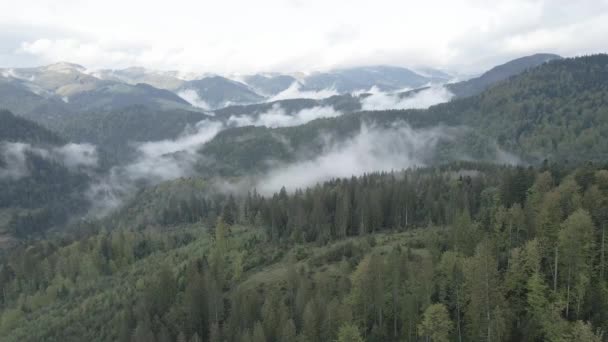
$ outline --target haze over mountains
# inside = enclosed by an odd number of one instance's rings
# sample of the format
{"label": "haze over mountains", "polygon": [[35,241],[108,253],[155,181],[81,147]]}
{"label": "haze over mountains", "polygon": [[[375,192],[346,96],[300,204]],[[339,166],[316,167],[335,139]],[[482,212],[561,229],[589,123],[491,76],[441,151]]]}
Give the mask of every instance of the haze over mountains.
{"label": "haze over mountains", "polygon": [[[481,225],[496,225],[503,242],[511,221],[534,215],[530,222],[542,235],[548,210],[568,211],[562,231],[585,229],[604,217],[602,207],[607,186],[605,171],[593,169],[608,160],[608,54],[566,58],[550,54],[536,54],[499,65],[475,78],[457,82],[442,72],[427,70],[418,73],[395,67],[362,67],[304,76],[265,74],[235,77],[183,75],[140,69],[91,71],[67,62],[37,68],[1,70],[0,93],[0,114],[0,254],[7,252],[10,260],[0,267],[0,283],[8,293],[32,293],[21,305],[14,299],[0,300],[10,306],[1,316],[0,330],[9,336],[7,341],[44,340],[51,335],[65,338],[66,326],[75,326],[74,341],[89,335],[96,340],[150,341],[152,336],[180,335],[163,327],[188,325],[168,306],[194,307],[186,317],[206,317],[195,298],[228,298],[225,287],[238,294],[250,287],[259,295],[269,284],[284,286],[284,262],[311,265],[312,278],[322,276],[326,261],[337,278],[346,280],[356,255],[392,247],[395,240],[418,252],[407,265],[434,260],[424,231],[408,236],[395,233],[377,243],[374,239],[393,227],[423,227],[437,238],[465,249],[469,258],[478,258],[483,242],[478,224],[471,223],[470,210]],[[177,270],[212,266],[227,260],[237,269],[226,286],[187,278],[185,288],[166,270],[167,280],[148,278],[161,261]],[[136,300],[124,298],[123,287],[135,292],[141,307],[131,312],[138,324],[124,319],[124,335],[95,317],[109,317],[118,310],[127,316],[132,309],[117,309]],[[221,253],[223,240],[245,239],[236,256],[191,259],[212,245],[214,253]],[[274,257],[272,252],[253,252],[262,243],[294,255]],[[213,336],[220,327],[200,328],[197,322],[188,334]],[[444,224],[469,237],[465,241],[431,227]],[[82,260],[56,261],[56,253],[91,254]],[[148,312],[164,312],[160,329],[150,327]],[[41,266],[24,266],[21,260],[41,260],[56,265],[43,271]],[[177,288],[167,305],[155,303],[168,288]],[[246,252],[260,268],[239,266]],[[301,327],[303,334],[334,336],[335,332],[311,332]],[[227,310],[221,314],[232,318],[245,313]],[[216,226],[213,238],[200,225]],[[319,247],[335,243],[330,252],[318,252]],[[106,303],[82,306],[80,299]],[[384,338],[364,323],[378,342]],[[19,286],[25,278],[38,285]],[[578,205],[595,210],[592,217]],[[140,279],[158,286],[147,289]],[[127,259],[106,264],[103,260],[123,258]],[[479,266],[468,277],[484,272]],[[562,178],[555,185],[549,174]],[[349,237],[349,246],[336,240]],[[223,328],[221,335],[230,336],[230,329]],[[560,250],[566,240],[560,232]],[[357,263],[372,262],[369,255]],[[132,267],[135,274],[120,273]],[[495,256],[489,252],[481,261]]]}
{"label": "haze over mountains", "polygon": [[[73,106],[81,111],[115,109],[135,104],[142,104],[171,107],[181,107],[185,102],[161,90],[167,90],[182,96],[194,106],[209,110],[234,105],[258,103],[276,99],[297,98],[318,98],[357,92],[360,93],[369,91],[373,88],[382,92],[395,92],[405,89],[414,89],[433,84],[443,84],[452,80],[452,76],[443,72],[435,71],[428,68],[420,74],[405,68],[383,66],[351,68],[303,75],[258,74],[233,77],[224,77],[217,75],[207,75],[185,74],[174,71],[164,72],[135,67],[118,70],[105,70],[91,71],[80,65],[63,62],[36,68],[10,68],[0,69],[1,80],[4,88],[3,101],[10,96],[8,86],[15,92],[29,92],[28,96],[41,102],[43,98],[64,111]],[[487,75],[487,85],[556,57],[555,55],[538,55],[509,63],[502,72],[496,71],[495,76]],[[147,84],[152,87],[137,86],[141,84]],[[64,109],[58,101],[65,102]],[[74,106],[68,104],[76,102]],[[16,112],[21,112],[17,107]]]}
{"label": "haze over mountains", "polygon": [[[116,207],[139,187],[185,176],[204,175],[208,177],[246,177],[238,181],[240,187],[256,187],[265,192],[277,191],[298,170],[310,168],[310,172],[299,172],[298,181],[289,181],[291,188],[308,186],[325,179],[362,173],[380,169],[387,170],[461,159],[492,160],[502,163],[518,163],[532,155],[507,152],[517,150],[517,146],[509,146],[507,150],[489,135],[473,129],[475,122],[466,122],[467,128],[428,126],[421,130],[416,128],[418,119],[395,120],[393,112],[368,112],[378,110],[424,109],[436,104],[479,94],[518,74],[560,58],[556,55],[540,54],[514,60],[464,82],[453,82],[447,73],[429,69],[416,73],[408,69],[384,66],[351,68],[307,75],[261,74],[228,78],[216,75],[199,75],[152,71],[141,68],[91,71],[79,65],[62,63],[36,68],[0,70],[0,106],[51,130],[63,137],[64,143],[2,137],[8,142],[28,144],[4,146],[4,158],[11,158],[27,169],[29,158],[35,157],[58,168],[54,175],[65,174],[64,180],[72,179],[80,185],[65,193],[96,204],[89,212],[100,214]],[[69,146],[73,160],[61,162],[50,151],[62,151],[63,146]],[[349,174],[337,173],[335,162],[352,165],[344,170]],[[16,170],[4,170],[4,182]],[[474,147],[485,143],[485,150]],[[391,153],[383,149],[392,144]],[[57,222],[67,216],[57,215]]]}
{"label": "haze over mountains", "polygon": [[302,0],[148,1],[0,0],[0,342],[608,342],[608,164],[608,0],[423,0]]}

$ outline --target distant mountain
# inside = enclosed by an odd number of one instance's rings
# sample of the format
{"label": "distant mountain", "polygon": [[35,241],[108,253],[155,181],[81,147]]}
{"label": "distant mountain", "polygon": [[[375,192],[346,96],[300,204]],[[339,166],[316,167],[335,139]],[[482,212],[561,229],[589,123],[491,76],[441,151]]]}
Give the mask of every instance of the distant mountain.
{"label": "distant mountain", "polygon": [[448,89],[457,97],[464,97],[478,94],[497,83],[506,79],[512,76],[517,75],[529,69],[533,68],[550,61],[561,59],[561,56],[553,54],[537,54],[519,58],[493,68],[478,77],[469,80],[448,85]]}
{"label": "distant mountain", "polygon": [[66,103],[56,96],[50,97],[43,96],[36,93],[26,84],[21,80],[13,78],[0,77],[0,109],[5,109],[17,114],[39,122],[46,122],[54,120],[61,117],[66,113],[72,112]]}
{"label": "distant mountain", "polygon": [[190,107],[189,103],[171,91],[155,88],[146,84],[140,84],[132,85],[121,83],[112,83],[95,89],[77,94],[69,98],[69,104],[73,107],[82,111],[101,110],[115,110],[135,105],[139,105],[148,106],[152,108],[185,108]]}
{"label": "distant mountain", "polygon": [[132,84],[117,80],[101,79],[87,73],[84,67],[69,63],[58,63],[52,65],[35,68],[5,69],[0,69],[0,107],[10,110],[17,114],[53,128],[74,117],[88,111],[112,111],[135,105],[147,106],[151,108],[174,109],[194,109],[189,103],[171,91],[156,88],[150,85],[141,83]]}
{"label": "distant mountain", "polygon": [[454,76],[447,72],[438,69],[427,67],[421,67],[419,68],[413,69],[416,73],[422,76],[433,79],[435,81],[442,81],[446,82],[449,81],[454,78]]}
{"label": "distant mountain", "polygon": [[32,91],[40,95],[49,96],[69,97],[80,92],[92,90],[106,83],[106,81],[97,78],[86,73],[86,69],[82,66],[71,63],[62,62],[41,67],[29,68],[7,69],[1,69],[0,74],[6,77],[20,80],[31,88]]}
{"label": "distant mountain", "polygon": [[245,84],[238,82],[219,76],[213,76],[198,80],[188,81],[183,84],[178,91],[178,94],[182,94],[182,97],[186,97],[185,92],[194,92],[197,98],[194,102],[198,101],[199,106],[207,105],[208,109],[212,109],[226,107],[231,105],[248,104],[261,102],[265,100],[265,97],[256,93]]}
{"label": "distant mountain", "polygon": [[303,110],[318,107],[331,107],[335,110],[347,113],[353,112],[361,110],[361,97],[367,96],[364,94],[359,96],[355,96],[348,94],[343,95],[337,95],[327,98],[318,100],[302,98],[281,100],[256,104],[246,105],[231,106],[219,109],[214,111],[215,119],[226,121],[232,116],[246,115],[254,118],[275,108],[280,107],[287,115],[291,115]]}
{"label": "distant mountain", "polygon": [[373,87],[383,91],[393,91],[405,88],[417,88],[432,82],[440,81],[434,77],[426,77],[408,69],[399,67],[383,66],[370,66],[368,67],[361,67],[341,69],[323,73],[316,73],[309,76],[304,79],[304,89],[313,90],[334,89],[339,93],[348,93],[356,91],[368,90]]}
{"label": "distant mountain", "polygon": [[324,146],[319,137],[331,136],[334,141],[343,141],[351,137],[359,131],[362,123],[382,127],[389,127],[398,121],[404,121],[414,128],[453,127],[458,134],[449,144],[439,144],[437,152],[426,161],[430,163],[441,163],[460,158],[498,160],[496,147],[511,152],[530,163],[540,163],[543,159],[576,161],[593,160],[602,162],[608,159],[608,125],[606,109],[608,105],[608,54],[585,57],[556,60],[550,63],[542,63],[538,66],[497,84],[478,95],[458,99],[423,110],[396,110],[355,113],[338,117],[315,120],[301,126],[271,129],[264,127],[249,127],[231,128],[220,133],[199,151],[206,157],[200,161],[199,171],[205,175],[217,173],[226,176],[235,176],[254,173],[258,170],[264,172],[268,167],[268,161],[289,162],[305,155],[313,156],[319,154]]}
{"label": "distant mountain", "polygon": [[297,79],[291,76],[287,75],[269,75],[256,74],[243,77],[243,81],[257,93],[264,96],[272,96],[276,95],[289,88],[295,82],[297,82]]}
{"label": "distant mountain", "polygon": [[124,69],[117,69],[113,70],[109,69],[105,69],[96,71],[91,74],[101,79],[125,83],[133,85],[141,83],[145,83],[160,89],[175,90],[181,87],[186,80],[185,76],[176,71],[161,71],[151,70],[140,67],[132,67]]}

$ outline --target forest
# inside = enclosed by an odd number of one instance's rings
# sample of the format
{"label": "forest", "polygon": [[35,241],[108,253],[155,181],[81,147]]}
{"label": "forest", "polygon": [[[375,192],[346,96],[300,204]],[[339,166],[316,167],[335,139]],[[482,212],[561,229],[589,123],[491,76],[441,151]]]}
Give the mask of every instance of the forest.
{"label": "forest", "polygon": [[[422,109],[359,112],[352,95],[335,96],[311,103],[338,106],[341,116],[317,119],[295,127],[229,126],[230,116],[245,113],[259,115],[275,104],[228,107],[217,111],[218,133],[183,150],[169,149],[150,164],[128,164],[144,160],[140,143],[150,141],[173,146],[181,139],[199,141],[193,126],[212,117],[201,112],[179,109],[167,111],[139,105],[110,111],[101,109],[56,122],[56,132],[6,111],[0,111],[0,341],[238,342],[393,341],[605,341],[608,327],[608,292],[605,238],[608,220],[607,109],[608,55],[595,55],[550,61],[449,102]],[[295,188],[288,180],[282,189],[255,189],[271,171],[310,161],[335,147],[348,145],[367,128],[379,135],[422,137],[411,132],[437,133],[429,147],[372,139],[363,142],[371,154],[391,149],[384,159],[413,156],[410,168],[373,166],[351,178],[326,177],[319,183]],[[157,179],[133,178],[130,183],[109,183],[129,166],[145,171],[185,161],[189,172]],[[126,193],[115,210],[97,217],[90,212],[95,205],[112,197],[90,197],[90,189],[101,184],[102,195],[113,195],[113,184]],[[309,105],[311,101],[286,100],[294,109]]]}
{"label": "forest", "polygon": [[[446,165],[332,180],[311,188],[265,196],[254,191],[242,196],[217,193],[201,179],[180,179],[140,193],[132,205],[103,220],[75,223],[78,234],[67,233],[37,240],[9,252],[0,267],[1,307],[0,332],[4,341],[245,341],[603,341],[608,323],[608,284],[606,280],[605,227],[608,220],[608,167],[591,162],[575,168],[547,162],[537,167],[512,167],[462,161]],[[142,215],[142,206],[149,208],[157,215]],[[196,189],[183,197],[183,187]]]}

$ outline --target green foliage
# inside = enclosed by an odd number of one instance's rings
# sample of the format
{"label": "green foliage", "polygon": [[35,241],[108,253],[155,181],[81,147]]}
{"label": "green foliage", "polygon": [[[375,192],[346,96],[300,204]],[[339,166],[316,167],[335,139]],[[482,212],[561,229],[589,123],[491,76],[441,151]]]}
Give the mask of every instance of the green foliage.
{"label": "green foliage", "polygon": [[448,342],[450,334],[452,330],[452,325],[447,308],[442,304],[433,304],[424,311],[423,318],[419,328],[419,335],[428,337],[432,342]]}
{"label": "green foliage", "polygon": [[347,323],[340,327],[340,329],[338,335],[338,342],[362,342],[364,341],[362,337],[361,337],[358,329],[355,325]]}
{"label": "green foliage", "polygon": [[[561,163],[565,161],[580,163],[591,160],[601,162],[607,160],[608,142],[604,132],[608,132],[608,81],[608,54],[556,60],[531,69],[496,84],[475,96],[458,99],[423,110],[396,110],[352,113],[335,118],[319,119],[300,126],[271,129],[263,127],[243,127],[224,130],[199,151],[206,157],[199,164],[198,171],[205,175],[239,176],[266,171],[269,167],[268,161],[292,162],[299,158],[319,155],[326,146],[320,137],[329,135],[336,141],[345,141],[360,132],[362,124],[379,128],[388,128],[401,121],[414,128],[434,127],[441,125],[451,127],[454,136],[448,141],[440,140],[425,162],[429,164],[439,164],[461,159],[465,156],[479,160],[506,162],[513,162],[504,156],[505,151],[515,154],[523,160],[535,164],[548,160]],[[504,196],[506,207],[522,199],[530,180],[523,171],[512,176]],[[516,65],[517,73],[529,67]],[[537,65],[545,61],[546,57],[540,56]],[[507,69],[506,74],[514,74]]]}
{"label": "green foliage", "polygon": [[[604,313],[608,306],[607,283],[600,273],[603,260],[600,206],[608,200],[608,183],[604,169],[592,166],[557,174],[541,169],[523,169],[468,163],[330,181],[316,187],[292,193],[282,191],[272,196],[214,196],[196,179],[174,181],[142,192],[130,206],[99,223],[110,229],[87,229],[85,233],[68,237],[41,239],[10,251],[0,262],[0,331],[5,341],[204,341],[351,341],[482,340],[505,341],[532,340],[601,340],[608,323]],[[515,195],[505,193],[517,174],[535,180],[525,192],[518,188]],[[371,197],[382,205],[365,209],[368,214],[362,218],[360,208]],[[227,206],[237,213],[231,226],[224,221]],[[141,222],[143,213],[162,212]],[[167,204],[179,198],[178,205]]]}

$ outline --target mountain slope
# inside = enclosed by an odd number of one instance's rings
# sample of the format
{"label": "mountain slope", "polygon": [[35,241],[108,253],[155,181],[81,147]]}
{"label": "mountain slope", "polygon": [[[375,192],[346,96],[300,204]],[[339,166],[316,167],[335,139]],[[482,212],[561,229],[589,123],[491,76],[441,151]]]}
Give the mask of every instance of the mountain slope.
{"label": "mountain slope", "polygon": [[144,105],[152,108],[179,109],[194,109],[191,105],[173,92],[142,83],[134,84],[125,83],[121,80],[100,79],[88,73],[84,67],[69,63],[59,63],[41,67],[16,69],[1,69],[2,77],[0,77],[0,108],[5,108],[54,129],[65,121],[88,111],[111,111],[135,105]]}
{"label": "mountain slope", "polygon": [[192,126],[202,120],[210,118],[209,116],[197,111],[178,109],[166,109],[136,105],[110,111],[94,111],[83,113],[77,117],[65,122],[56,129],[71,140],[77,142],[94,144],[101,147],[118,162],[123,162],[133,157],[134,147],[131,143],[138,142],[158,141],[168,139],[173,139],[179,136],[187,126]]}
{"label": "mountain slope", "polygon": [[554,160],[607,160],[608,153],[608,55],[596,55],[546,63],[503,82],[476,96],[455,100],[423,110],[387,111],[365,112],[335,118],[315,120],[302,126],[276,129],[243,127],[226,130],[204,146],[200,152],[206,158],[200,168],[203,173],[214,169],[224,175],[235,175],[247,171],[267,169],[270,160],[282,162],[294,161],[304,154],[315,155],[321,152],[325,145],[320,137],[329,136],[338,141],[344,141],[351,138],[359,132],[362,124],[389,127],[400,121],[405,122],[415,129],[437,127],[468,127],[466,131],[459,131],[457,140],[445,145],[440,144],[440,149],[430,162],[439,162],[466,156],[482,159],[496,157],[493,146],[515,153],[525,160],[539,162],[546,158]]}
{"label": "mountain slope", "polygon": [[265,75],[257,74],[255,75],[249,75],[244,78],[244,82],[248,85],[253,89],[259,94],[265,96],[274,96],[287,89],[295,82],[297,81],[294,77],[287,75]]}
{"label": "mountain slope", "polygon": [[434,107],[429,112],[429,117],[436,121],[469,125],[496,138],[499,143],[509,149],[538,159],[601,160],[608,158],[608,55],[595,55],[553,61],[539,66],[499,84],[476,97]]}
{"label": "mountain slope", "polygon": [[70,96],[80,92],[94,89],[108,82],[101,80],[86,73],[86,69],[82,66],[76,64],[63,62],[33,68],[1,69],[0,72],[6,76],[21,80],[50,94],[54,94],[61,97]]}
{"label": "mountain slope", "polygon": [[191,107],[189,103],[175,94],[167,90],[158,89],[146,84],[142,84],[130,85],[118,83],[114,83],[100,87],[96,89],[77,94],[69,98],[70,105],[76,110],[82,111],[101,110],[116,110],[135,105],[140,105],[147,106],[151,108],[186,108]]}
{"label": "mountain slope", "polygon": [[7,236],[25,237],[45,230],[57,224],[64,223],[67,218],[78,213],[88,205],[83,195],[90,179],[89,175],[97,165],[97,157],[93,147],[66,143],[63,139],[35,123],[16,116],[6,111],[0,111],[0,190],[0,247]]}
{"label": "mountain slope", "polygon": [[180,89],[180,92],[189,91],[194,91],[197,96],[199,101],[203,101],[209,108],[208,109],[220,108],[232,105],[256,103],[264,100],[263,96],[257,94],[246,85],[242,83],[230,80],[226,78],[217,76],[207,77],[202,79],[185,82]]}
{"label": "mountain slope", "polygon": [[95,71],[92,75],[105,80],[110,80],[135,85],[139,83],[145,83],[160,89],[177,90],[185,81],[178,77],[178,73],[169,71],[165,72],[161,71],[150,70],[140,67],[131,67],[126,69],[110,70],[107,69]]}
{"label": "mountain slope", "polygon": [[18,142],[34,144],[59,144],[64,142],[64,140],[56,134],[31,121],[18,117],[6,110],[0,110],[0,121],[3,125],[0,125],[0,141],[9,142]]}
{"label": "mountain slope", "polygon": [[340,93],[349,93],[355,91],[368,90],[374,86],[383,91],[392,91],[407,88],[417,88],[433,81],[435,79],[420,75],[406,68],[386,66],[372,66],[368,67],[362,67],[343,69],[322,73],[312,74],[304,79],[304,89],[317,91],[327,89],[333,89]]}
{"label": "mountain slope", "polygon": [[509,78],[509,77],[520,74],[525,71],[551,61],[560,59],[563,57],[553,54],[537,54],[519,58],[493,68],[478,77],[469,80],[448,85],[448,89],[457,97],[463,97],[472,96],[478,94],[499,82]]}
{"label": "mountain slope", "polygon": [[66,114],[72,112],[67,104],[58,97],[53,97],[49,98],[35,93],[32,89],[19,80],[11,78],[0,77],[0,109],[6,109],[18,115],[26,117],[40,123],[44,123],[55,120],[62,117]]}

